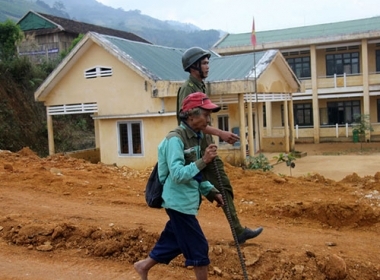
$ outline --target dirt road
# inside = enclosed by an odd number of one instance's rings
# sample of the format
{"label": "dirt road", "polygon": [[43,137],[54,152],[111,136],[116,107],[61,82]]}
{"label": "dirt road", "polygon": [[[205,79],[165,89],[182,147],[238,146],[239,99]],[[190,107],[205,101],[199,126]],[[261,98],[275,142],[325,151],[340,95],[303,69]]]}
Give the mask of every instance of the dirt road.
{"label": "dirt road", "polygon": [[[0,279],[139,279],[132,266],[135,261],[146,257],[167,220],[165,211],[146,208],[143,196],[144,185],[150,171],[94,164],[60,155],[41,159],[26,148],[17,153],[0,151],[0,249]],[[338,154],[334,155],[321,145],[321,149],[309,146],[298,146],[297,150],[308,151],[308,156],[295,160],[296,166],[289,177],[289,169],[264,172],[252,171],[225,165],[235,190],[235,199],[241,221],[249,227],[264,226],[264,233],[241,247],[250,279],[380,279],[380,179],[377,144],[361,153],[347,146],[331,147]],[[210,258],[209,279],[244,279],[229,227],[221,210],[204,200],[198,218],[210,243]],[[183,266],[183,257],[178,257],[169,265],[159,265],[152,269],[149,279],[194,279],[192,270]],[[365,165],[364,174],[358,169]]]}

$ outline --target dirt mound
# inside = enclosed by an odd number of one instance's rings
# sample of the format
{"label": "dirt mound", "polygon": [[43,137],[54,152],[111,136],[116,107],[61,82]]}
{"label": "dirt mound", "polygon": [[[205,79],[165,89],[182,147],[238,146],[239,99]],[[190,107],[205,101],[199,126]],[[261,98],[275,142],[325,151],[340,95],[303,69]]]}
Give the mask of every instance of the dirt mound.
{"label": "dirt mound", "polygon": [[38,158],[38,155],[28,147],[25,147],[16,153],[20,155],[21,156],[26,157],[30,157],[36,159]]}
{"label": "dirt mound", "polygon": [[[0,257],[7,260],[22,249],[16,262],[35,263],[28,271],[28,279],[49,279],[46,264],[53,264],[55,277],[61,279],[72,279],[70,275],[81,275],[85,263],[92,274],[90,279],[138,279],[132,267],[133,262],[146,257],[167,220],[164,210],[150,209],[144,203],[144,186],[152,168],[137,170],[127,167],[91,163],[60,154],[40,159],[29,147],[16,152],[0,151],[0,236]],[[301,177],[281,176],[274,173],[248,170],[226,164],[226,170],[234,187],[236,208],[243,224],[252,227],[263,225],[264,231],[260,236],[241,247],[249,279],[380,279],[380,263],[378,237],[380,230],[380,218],[379,171],[373,176],[361,177],[354,173],[338,182],[325,178],[320,172]],[[243,279],[242,269],[229,227],[220,209],[204,200],[198,218],[210,243],[210,279]],[[179,256],[168,266],[163,265],[154,268],[150,279],[190,279],[193,274],[192,270],[184,268],[183,256]],[[10,263],[0,265],[0,279],[17,279]],[[38,274],[38,267],[43,267],[44,273]],[[96,268],[101,268],[101,276],[96,274]],[[70,267],[63,265],[72,259]],[[87,279],[84,274],[79,278]]]}

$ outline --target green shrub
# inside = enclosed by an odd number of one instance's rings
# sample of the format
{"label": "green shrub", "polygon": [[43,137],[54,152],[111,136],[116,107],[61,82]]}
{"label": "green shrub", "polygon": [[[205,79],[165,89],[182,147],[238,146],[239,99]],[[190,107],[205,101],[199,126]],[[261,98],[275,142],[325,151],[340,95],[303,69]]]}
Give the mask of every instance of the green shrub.
{"label": "green shrub", "polygon": [[267,158],[264,154],[260,153],[259,155],[255,157],[256,156],[250,157],[252,156],[247,157],[246,162],[246,166],[248,169],[259,170],[268,171],[272,169],[273,167],[269,162]]}

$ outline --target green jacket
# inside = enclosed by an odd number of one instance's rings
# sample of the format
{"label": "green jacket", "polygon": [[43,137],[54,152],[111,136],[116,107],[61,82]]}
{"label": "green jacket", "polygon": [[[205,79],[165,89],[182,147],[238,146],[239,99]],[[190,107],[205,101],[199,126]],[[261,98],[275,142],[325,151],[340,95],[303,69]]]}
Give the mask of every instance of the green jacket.
{"label": "green jacket", "polygon": [[163,199],[162,207],[172,209],[185,214],[194,215],[198,213],[199,206],[201,202],[201,198],[200,194],[206,196],[208,200],[212,201],[218,192],[209,181],[201,180],[201,181],[194,179],[206,165],[201,158],[200,143],[203,133],[201,132],[198,134],[182,122],[181,125],[167,135],[167,137],[158,145],[158,169],[159,177],[161,182],[165,181],[162,197]]}
{"label": "green jacket", "polygon": [[190,94],[196,92],[201,92],[206,93],[206,87],[203,81],[200,81],[193,77],[194,76],[189,75],[189,77],[187,81],[182,85],[178,93],[177,104],[177,116],[178,124],[180,124],[180,121],[178,117],[178,114],[181,108],[183,100]]}

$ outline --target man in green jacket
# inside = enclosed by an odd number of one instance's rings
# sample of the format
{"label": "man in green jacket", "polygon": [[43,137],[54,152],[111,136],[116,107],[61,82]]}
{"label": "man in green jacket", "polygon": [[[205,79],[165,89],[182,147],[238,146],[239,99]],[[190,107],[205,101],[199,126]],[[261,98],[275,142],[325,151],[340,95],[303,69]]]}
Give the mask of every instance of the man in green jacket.
{"label": "man in green jacket", "polygon": [[158,240],[146,259],[137,262],[133,265],[142,280],[147,280],[149,270],[158,263],[168,264],[176,257],[182,253],[185,259],[185,265],[194,267],[196,280],[208,280],[208,266],[210,262],[208,255],[209,247],[207,241],[196,217],[201,201],[201,193],[211,202],[216,201],[218,206],[223,206],[223,198],[217,189],[209,182],[204,179],[200,172],[217,156],[217,148],[215,144],[210,144],[202,155],[200,146],[201,140],[204,136],[202,130],[210,123],[211,113],[219,111],[220,107],[213,103],[204,93],[196,92],[185,98],[180,113],[181,124],[174,130],[170,132],[158,147],[158,172],[160,180],[164,185],[162,197],[163,201],[162,205],[169,217],[168,221]]}
{"label": "man in green jacket", "polygon": [[[178,114],[178,104],[182,104],[182,101],[190,94],[194,92],[201,92],[206,93],[206,88],[204,80],[208,76],[209,70],[209,59],[211,55],[210,53],[198,47],[192,47],[185,51],[182,57],[182,63],[184,71],[189,72],[190,74],[188,79],[179,90],[177,101],[177,116]],[[239,221],[233,200],[233,190],[228,177],[224,169],[224,165],[221,159],[218,156],[215,158],[221,179],[222,186],[225,190],[227,205],[223,208],[226,215],[227,215],[227,208],[229,209],[232,220],[232,226],[235,230],[239,244],[243,244],[249,239],[256,238],[263,230],[262,226],[252,230],[247,227],[243,227]],[[211,135],[219,136],[224,141],[233,144],[240,138],[231,132],[222,130],[208,125],[203,131],[206,135],[201,145],[202,152],[204,151],[209,144],[213,142]],[[210,181],[216,188],[220,188],[219,182],[213,164],[208,164],[206,168],[201,171],[206,180]]]}

